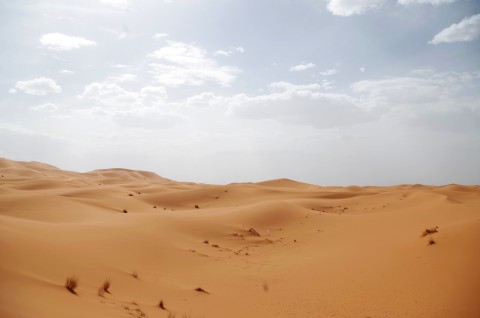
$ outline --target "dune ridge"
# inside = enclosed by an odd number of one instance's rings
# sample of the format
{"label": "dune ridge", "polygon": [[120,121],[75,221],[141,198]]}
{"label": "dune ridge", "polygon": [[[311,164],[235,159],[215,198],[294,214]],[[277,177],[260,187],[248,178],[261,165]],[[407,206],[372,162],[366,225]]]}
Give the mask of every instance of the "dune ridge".
{"label": "dune ridge", "polygon": [[[440,186],[404,185],[384,187],[324,187],[286,179],[224,185],[199,184],[169,180],[151,172],[125,169],[104,169],[83,173],[65,171],[39,162],[21,162],[0,158],[0,317],[234,317],[480,317],[480,252],[480,187],[453,184]],[[65,280],[71,276],[79,278],[74,294],[65,288]],[[100,293],[100,288],[107,279],[111,282],[107,292]],[[424,231],[436,227],[437,231],[423,235]]]}

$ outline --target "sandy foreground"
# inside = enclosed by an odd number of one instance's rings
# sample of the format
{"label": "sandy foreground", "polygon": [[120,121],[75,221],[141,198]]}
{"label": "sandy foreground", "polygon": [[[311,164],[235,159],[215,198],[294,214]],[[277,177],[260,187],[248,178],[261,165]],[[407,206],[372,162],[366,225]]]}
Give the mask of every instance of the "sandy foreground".
{"label": "sandy foreground", "polygon": [[[285,179],[254,183],[219,185],[198,184],[172,181],[149,172],[120,169],[98,170],[87,173],[68,172],[38,162],[21,162],[0,158],[0,317],[265,317],[357,317],[361,318],[406,317],[480,317],[480,186],[447,185],[443,186],[403,185],[388,187],[323,187]],[[76,296],[63,287],[68,276],[78,277]],[[99,297],[98,289],[107,278],[112,282],[108,292]],[[439,230],[423,236],[425,229]],[[165,309],[158,307],[161,300]]]}

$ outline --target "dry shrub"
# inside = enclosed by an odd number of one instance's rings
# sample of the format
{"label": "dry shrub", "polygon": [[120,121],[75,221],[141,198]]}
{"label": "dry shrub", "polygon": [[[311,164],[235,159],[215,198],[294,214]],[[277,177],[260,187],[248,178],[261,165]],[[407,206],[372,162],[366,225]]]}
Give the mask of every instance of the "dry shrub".
{"label": "dry shrub", "polygon": [[195,289],[195,291],[204,293],[209,294],[209,292],[208,292],[202,288],[200,287],[199,287]]}
{"label": "dry shrub", "polygon": [[133,271],[132,276],[137,279],[138,279],[138,272],[137,271]]}
{"label": "dry shrub", "polygon": [[166,310],[166,308],[164,304],[163,300],[160,300],[159,305],[158,303],[158,307],[162,309],[162,310]]}
{"label": "dry shrub", "polygon": [[65,286],[67,290],[76,295],[77,294],[75,290],[78,286],[78,278],[74,277],[75,276],[71,276],[66,278]]}
{"label": "dry shrub", "polygon": [[423,234],[422,232],[422,237],[435,233],[439,232],[438,231],[438,226],[434,227],[429,229],[428,228],[424,230]]}
{"label": "dry shrub", "polygon": [[98,296],[103,297],[104,297],[105,293],[110,293],[109,290],[111,283],[110,279],[106,279],[100,287],[99,286],[98,292]]}
{"label": "dry shrub", "polygon": [[250,232],[252,235],[257,236],[259,237],[261,235],[253,228],[251,228],[247,231]]}

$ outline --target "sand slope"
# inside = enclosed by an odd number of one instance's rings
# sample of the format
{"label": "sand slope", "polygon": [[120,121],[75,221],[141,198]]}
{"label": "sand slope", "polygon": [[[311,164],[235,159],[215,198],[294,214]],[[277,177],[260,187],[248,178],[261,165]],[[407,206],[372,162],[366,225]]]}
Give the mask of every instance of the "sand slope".
{"label": "sand slope", "polygon": [[[190,317],[480,317],[480,186],[447,185],[443,186],[401,185],[393,187],[321,187],[285,179],[246,184],[210,185],[176,182],[149,172],[120,169],[99,170],[87,173],[68,172],[41,163],[0,160],[0,317]],[[68,275],[79,277],[77,295],[70,294],[63,285]],[[110,293],[101,298],[97,294],[98,288],[107,277],[111,280]],[[439,231],[423,237],[421,232],[436,225]],[[168,310],[157,307],[161,299]],[[432,237],[436,244],[428,245]],[[196,291],[200,287],[209,293]]]}

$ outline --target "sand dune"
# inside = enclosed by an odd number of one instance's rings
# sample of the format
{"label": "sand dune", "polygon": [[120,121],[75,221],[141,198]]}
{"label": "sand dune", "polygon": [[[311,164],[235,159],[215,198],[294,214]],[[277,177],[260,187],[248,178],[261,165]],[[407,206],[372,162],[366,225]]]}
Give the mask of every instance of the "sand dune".
{"label": "sand dune", "polygon": [[[434,317],[480,317],[480,186],[449,185],[441,186],[403,185],[388,187],[322,187],[286,179],[244,184],[213,185],[178,182],[163,178],[150,172],[121,169],[106,169],[83,173],[64,171],[42,163],[0,159],[0,317],[180,317]],[[79,278],[75,296],[64,287],[65,279],[72,275]],[[107,278],[112,282],[109,292],[100,297],[97,290]],[[423,230],[437,228],[437,232],[422,236]],[[157,306],[162,299],[165,310]]]}

